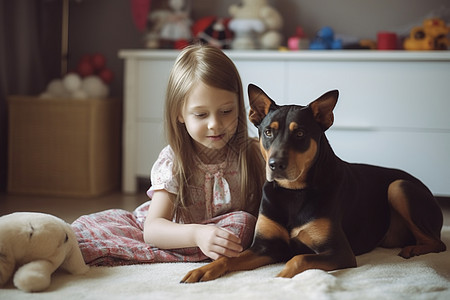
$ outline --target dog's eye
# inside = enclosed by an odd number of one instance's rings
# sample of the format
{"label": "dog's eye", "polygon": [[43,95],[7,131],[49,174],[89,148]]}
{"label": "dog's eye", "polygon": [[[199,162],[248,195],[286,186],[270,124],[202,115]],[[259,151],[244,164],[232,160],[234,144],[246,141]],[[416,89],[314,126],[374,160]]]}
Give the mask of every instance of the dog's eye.
{"label": "dog's eye", "polygon": [[304,131],[302,130],[298,130],[296,134],[296,137],[299,138],[300,138],[304,136]]}
{"label": "dog's eye", "polygon": [[264,131],[264,135],[267,137],[272,137],[272,130],[271,129],[267,129]]}

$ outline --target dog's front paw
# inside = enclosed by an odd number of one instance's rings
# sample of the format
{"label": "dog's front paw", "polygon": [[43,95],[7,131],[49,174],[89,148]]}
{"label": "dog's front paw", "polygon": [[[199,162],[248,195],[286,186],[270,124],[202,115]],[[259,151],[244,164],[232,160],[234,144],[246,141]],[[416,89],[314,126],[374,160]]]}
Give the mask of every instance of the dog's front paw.
{"label": "dog's front paw", "polygon": [[287,278],[291,278],[298,274],[298,271],[291,268],[286,268],[286,267],[275,277]]}
{"label": "dog's front paw", "polygon": [[195,269],[187,273],[181,281],[181,283],[193,283],[213,280],[218,278],[225,274],[226,270],[224,266],[217,261],[215,261],[211,263],[202,267]]}
{"label": "dog's front paw", "polygon": [[304,257],[303,255],[298,255],[289,260],[285,265],[283,269],[276,277],[291,278],[305,270],[303,263]]}

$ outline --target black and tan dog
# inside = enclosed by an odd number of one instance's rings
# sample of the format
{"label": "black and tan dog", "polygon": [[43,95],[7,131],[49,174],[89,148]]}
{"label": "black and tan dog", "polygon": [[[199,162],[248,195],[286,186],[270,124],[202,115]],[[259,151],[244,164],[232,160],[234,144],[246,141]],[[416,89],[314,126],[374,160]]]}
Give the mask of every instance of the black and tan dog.
{"label": "black and tan dog", "polygon": [[305,107],[296,105],[278,106],[258,87],[249,84],[250,120],[258,127],[261,149],[266,161],[267,181],[264,186],[263,195],[252,246],[235,258],[223,257],[209,264],[188,273],[181,281],[187,283],[211,280],[233,271],[248,270],[276,262],[288,262],[278,276],[291,277],[307,269],[332,270],[357,266],[355,256],[368,252],[378,246],[387,247],[402,247],[399,255],[406,258],[433,252],[445,251],[446,245],[439,239],[444,218],[437,202],[427,187],[416,178],[402,171],[360,164],[351,164],[343,161],[335,155],[324,133],[333,123],[333,110],[337,102],[338,91],[330,91]]}

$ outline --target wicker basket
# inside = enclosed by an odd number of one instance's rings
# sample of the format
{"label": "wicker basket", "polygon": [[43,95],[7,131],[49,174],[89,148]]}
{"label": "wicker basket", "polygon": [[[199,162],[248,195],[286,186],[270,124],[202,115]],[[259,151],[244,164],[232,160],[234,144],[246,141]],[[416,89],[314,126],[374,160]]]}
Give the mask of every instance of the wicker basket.
{"label": "wicker basket", "polygon": [[9,96],[8,171],[8,192],[12,193],[83,197],[96,196],[113,190],[119,186],[121,115],[119,101],[111,99],[43,99],[26,96]]}

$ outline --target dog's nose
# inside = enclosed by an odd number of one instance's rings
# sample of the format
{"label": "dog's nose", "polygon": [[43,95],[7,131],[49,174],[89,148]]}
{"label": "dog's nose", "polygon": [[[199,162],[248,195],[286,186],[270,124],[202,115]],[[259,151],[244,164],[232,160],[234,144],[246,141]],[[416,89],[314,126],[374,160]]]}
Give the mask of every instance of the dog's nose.
{"label": "dog's nose", "polygon": [[281,159],[271,158],[269,160],[269,168],[273,171],[283,171],[286,169],[287,165],[287,163],[285,159]]}

